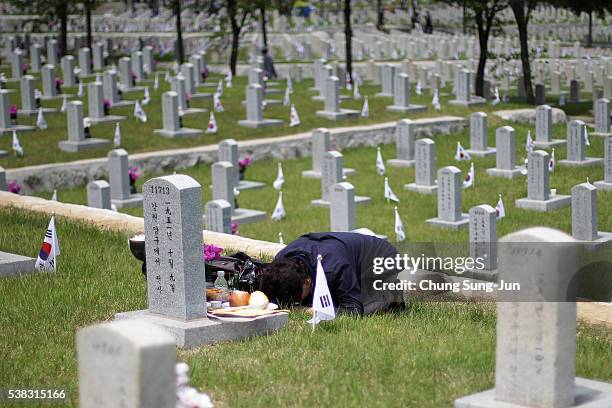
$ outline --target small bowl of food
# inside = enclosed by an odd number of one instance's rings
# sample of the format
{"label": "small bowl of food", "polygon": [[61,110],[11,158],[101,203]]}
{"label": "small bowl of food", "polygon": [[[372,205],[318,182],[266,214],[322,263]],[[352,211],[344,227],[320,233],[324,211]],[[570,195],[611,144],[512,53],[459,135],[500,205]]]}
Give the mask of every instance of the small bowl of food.
{"label": "small bowl of food", "polygon": [[251,294],[248,301],[248,305],[250,308],[263,310],[267,309],[269,303],[269,299],[268,298],[263,292],[259,291],[256,291],[252,293]]}

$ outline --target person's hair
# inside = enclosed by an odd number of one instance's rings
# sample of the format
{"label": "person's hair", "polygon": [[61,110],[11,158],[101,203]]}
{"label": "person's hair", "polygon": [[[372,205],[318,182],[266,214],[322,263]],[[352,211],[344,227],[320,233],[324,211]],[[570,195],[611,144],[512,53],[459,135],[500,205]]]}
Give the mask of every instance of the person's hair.
{"label": "person's hair", "polygon": [[290,305],[301,300],[301,296],[304,282],[308,275],[306,267],[302,262],[295,259],[287,258],[281,258],[272,262],[264,267],[257,277],[256,284],[256,288],[266,294],[271,301],[280,305]]}

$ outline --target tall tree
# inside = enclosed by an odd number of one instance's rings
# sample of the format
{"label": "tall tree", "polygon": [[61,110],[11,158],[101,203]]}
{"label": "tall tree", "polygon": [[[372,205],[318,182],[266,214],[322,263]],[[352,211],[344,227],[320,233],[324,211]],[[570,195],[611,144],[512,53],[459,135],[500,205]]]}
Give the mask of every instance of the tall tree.
{"label": "tall tree", "polygon": [[182,64],[184,61],[184,49],[182,35],[181,12],[181,0],[174,0],[174,10],[176,17],[176,22],[177,44],[176,51],[178,55],[175,56],[179,64]]}
{"label": "tall tree", "polygon": [[260,20],[261,31],[263,39],[263,46],[264,48],[268,48],[267,34],[267,30],[266,7],[266,1],[260,0],[258,6],[259,10]]}
{"label": "tall tree", "polygon": [[92,49],[92,42],[93,44],[92,35],[92,26],[91,15],[93,4],[93,0],[84,0],[85,20],[86,26],[87,42],[87,46],[91,51]]}
{"label": "tall tree", "polygon": [[550,3],[554,6],[562,7],[568,9],[578,16],[582,13],[587,13],[589,22],[588,26],[587,47],[593,47],[593,37],[592,33],[593,19],[593,14],[595,14],[601,18],[605,17],[606,12],[612,12],[612,1],[598,0],[550,0]]}
{"label": "tall tree", "polygon": [[248,7],[243,7],[239,17],[239,7],[238,0],[227,0],[227,5],[226,3],[228,17],[230,21],[232,37],[231,43],[230,62],[230,68],[232,75],[236,76],[236,68],[238,55],[240,35],[242,29],[250,12]]}
{"label": "tall tree", "polygon": [[509,0],[509,5],[514,15],[518,30],[520,45],[520,55],[522,66],[523,81],[528,105],[529,104],[535,104],[535,98],[532,85],[528,38],[528,25],[531,14],[538,1],[536,0]]}
{"label": "tall tree", "polygon": [[377,19],[376,28],[380,31],[385,31],[384,22],[384,7],[382,3],[382,0],[377,0],[376,9],[377,7]]}
{"label": "tall tree", "polygon": [[346,72],[348,75],[350,83],[353,84],[352,67],[352,38],[351,15],[351,0],[344,0],[344,12],[345,34],[345,40],[346,68]]}

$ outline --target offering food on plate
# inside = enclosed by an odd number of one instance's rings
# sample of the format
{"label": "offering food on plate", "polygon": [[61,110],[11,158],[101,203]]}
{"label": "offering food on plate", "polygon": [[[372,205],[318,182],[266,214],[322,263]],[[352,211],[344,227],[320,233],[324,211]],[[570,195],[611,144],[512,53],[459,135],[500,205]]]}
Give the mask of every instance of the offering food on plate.
{"label": "offering food on plate", "polygon": [[245,306],[249,305],[250,294],[248,292],[244,291],[235,290],[230,294],[229,301],[231,307],[236,307]]}
{"label": "offering food on plate", "polygon": [[267,308],[269,303],[269,299],[268,298],[263,292],[259,291],[254,291],[250,296],[249,301],[248,299],[248,304],[251,308],[262,309],[262,310]]}

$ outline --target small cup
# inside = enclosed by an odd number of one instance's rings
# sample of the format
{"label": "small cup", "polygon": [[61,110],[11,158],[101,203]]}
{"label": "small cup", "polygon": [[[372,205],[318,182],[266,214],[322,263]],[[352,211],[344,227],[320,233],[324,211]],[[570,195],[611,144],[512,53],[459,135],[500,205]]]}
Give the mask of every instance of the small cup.
{"label": "small cup", "polygon": [[222,302],[220,301],[211,301],[211,308],[212,310],[219,309],[222,307]]}
{"label": "small cup", "polygon": [[557,190],[558,189],[550,189],[550,196],[556,196]]}

